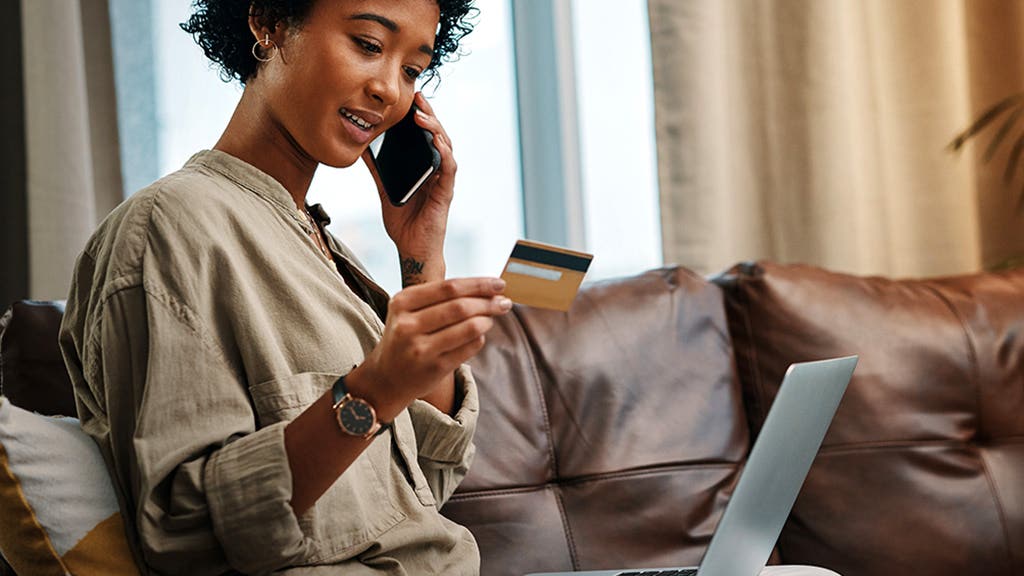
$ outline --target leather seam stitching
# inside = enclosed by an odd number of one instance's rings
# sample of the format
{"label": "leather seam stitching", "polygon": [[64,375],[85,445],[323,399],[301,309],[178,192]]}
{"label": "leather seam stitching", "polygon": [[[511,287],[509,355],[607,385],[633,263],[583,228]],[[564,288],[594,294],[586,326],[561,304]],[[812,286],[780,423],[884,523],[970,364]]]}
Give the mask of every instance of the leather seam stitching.
{"label": "leather seam stitching", "polygon": [[[907,440],[903,441],[868,441],[826,446],[821,447],[818,453],[823,456],[840,455],[846,453],[876,451],[894,451],[924,448],[962,448],[969,449],[980,445],[974,442],[955,440]],[[1024,444],[1024,437],[1010,437],[988,445],[1009,445]]]}
{"label": "leather seam stitching", "polygon": [[549,488],[553,492],[562,522],[571,563],[573,570],[580,570],[578,555],[575,544],[572,529],[565,508],[560,487],[557,484]]}
{"label": "leather seam stitching", "polygon": [[622,479],[644,476],[650,476],[670,474],[676,472],[683,472],[705,470],[733,470],[742,466],[743,461],[691,465],[685,464],[651,467],[626,471],[597,474],[568,479],[562,482],[550,482],[540,485],[493,489],[480,489],[469,492],[461,492],[452,496],[451,501],[478,499],[483,497],[522,494],[538,492],[555,487],[565,485],[571,486],[593,482]]}
{"label": "leather seam stitching", "polygon": [[983,421],[983,409],[981,396],[980,373],[980,365],[976,348],[974,335],[968,323],[952,301],[935,286],[926,284],[923,287],[930,292],[947,307],[959,324],[963,334],[964,342],[966,346],[970,365],[971,383],[975,390],[977,409],[977,428],[979,433],[984,430]]}
{"label": "leather seam stitching", "polygon": [[[557,479],[559,475],[559,469],[557,455],[547,402],[541,382],[540,373],[537,366],[534,350],[534,343],[526,332],[525,328],[522,323],[522,319],[518,312],[514,310],[513,313],[517,320],[514,324],[520,335],[527,344],[527,357],[540,404],[545,434],[548,440],[549,468],[553,478]],[[576,569],[578,562],[577,555],[571,527],[565,512],[560,492],[556,489],[554,494],[563,526],[572,564]]]}
{"label": "leather seam stitching", "polygon": [[[988,465],[983,452],[979,451],[978,456],[986,481],[989,487],[991,496],[996,508],[1004,537],[1005,549],[1009,565],[1012,569],[1015,563],[1014,556],[1011,551],[1011,545],[1012,541],[1006,516],[1001,498],[1000,499],[998,488],[993,479]],[[1010,571],[1017,572],[1015,569]]]}
{"label": "leather seam stitching", "polygon": [[[743,284],[755,281],[754,279],[743,279],[738,281],[737,288],[738,297],[742,300],[740,307],[743,323],[747,333],[747,354],[750,359],[748,370],[748,380],[752,380],[757,392],[755,399],[756,404],[755,408],[759,419],[757,434],[752,432],[751,444],[759,433],[766,417],[766,409],[767,401],[765,387],[760,375],[757,348],[754,343],[755,337],[753,328],[749,313],[749,294]],[[736,353],[734,345],[733,352],[733,361],[736,362]],[[763,283],[763,277],[758,279]],[[741,384],[741,397],[743,396]]]}
{"label": "leather seam stitching", "polygon": [[545,434],[548,441],[549,468],[554,478],[559,477],[559,470],[557,456],[554,446],[554,441],[547,402],[541,383],[540,375],[535,358],[534,347],[535,342],[530,338],[522,324],[522,319],[516,309],[511,312],[515,315],[517,321],[513,323],[518,333],[527,344],[526,349],[526,357],[529,363],[531,374],[533,378],[534,387],[539,399]]}

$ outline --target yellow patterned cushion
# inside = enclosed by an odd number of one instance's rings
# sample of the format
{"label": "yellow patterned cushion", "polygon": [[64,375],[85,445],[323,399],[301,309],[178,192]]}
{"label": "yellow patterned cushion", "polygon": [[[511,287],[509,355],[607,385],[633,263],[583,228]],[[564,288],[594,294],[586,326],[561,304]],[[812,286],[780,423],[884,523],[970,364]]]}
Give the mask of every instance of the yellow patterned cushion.
{"label": "yellow patterned cushion", "polygon": [[115,494],[101,455],[95,444],[81,429],[76,419],[48,417],[22,410],[0,395],[0,551],[19,576],[48,575],[138,575],[127,541]]}

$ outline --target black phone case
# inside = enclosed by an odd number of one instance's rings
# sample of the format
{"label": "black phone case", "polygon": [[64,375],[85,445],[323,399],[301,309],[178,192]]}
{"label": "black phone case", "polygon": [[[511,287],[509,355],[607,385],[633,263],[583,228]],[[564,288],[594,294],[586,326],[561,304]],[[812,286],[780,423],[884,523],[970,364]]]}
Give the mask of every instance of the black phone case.
{"label": "black phone case", "polygon": [[386,194],[393,205],[400,206],[407,202],[418,190],[426,180],[440,165],[440,154],[433,145],[433,135],[415,123],[414,116],[417,109],[414,105],[403,119],[385,132],[381,146],[374,158],[374,162]]}

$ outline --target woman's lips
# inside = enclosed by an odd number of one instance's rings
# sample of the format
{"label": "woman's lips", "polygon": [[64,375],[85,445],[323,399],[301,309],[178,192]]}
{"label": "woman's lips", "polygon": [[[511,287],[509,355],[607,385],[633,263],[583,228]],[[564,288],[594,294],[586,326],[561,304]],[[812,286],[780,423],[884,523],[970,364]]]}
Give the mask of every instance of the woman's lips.
{"label": "woman's lips", "polygon": [[355,142],[361,145],[367,144],[373,137],[372,126],[368,129],[361,126],[349,116],[349,113],[343,109],[339,114],[346,132]]}
{"label": "woman's lips", "polygon": [[356,125],[365,130],[371,130],[377,121],[375,119],[366,117],[366,113],[353,112],[344,107],[340,109],[341,114],[351,121]]}

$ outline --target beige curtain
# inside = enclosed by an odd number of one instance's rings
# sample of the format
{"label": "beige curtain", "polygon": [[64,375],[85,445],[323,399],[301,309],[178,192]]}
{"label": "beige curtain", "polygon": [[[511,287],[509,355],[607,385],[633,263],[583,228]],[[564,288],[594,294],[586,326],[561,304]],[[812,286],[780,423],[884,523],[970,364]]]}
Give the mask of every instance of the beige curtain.
{"label": "beige curtain", "polygon": [[1001,180],[1009,145],[989,165],[980,161],[990,131],[959,156],[944,148],[981,111],[1008,94],[1024,90],[1024,0],[649,0],[665,259],[705,272],[715,272],[741,260],[762,258],[814,264],[848,272],[914,276],[969,272],[1024,254],[1024,215],[1016,211],[1016,199],[1024,187],[1021,176],[1009,187]]}
{"label": "beige curtain", "polygon": [[32,298],[61,299],[66,297],[75,260],[97,223],[122,199],[109,19],[106,0],[22,0],[21,6],[25,92],[25,127],[26,131],[29,269],[29,291]]}

